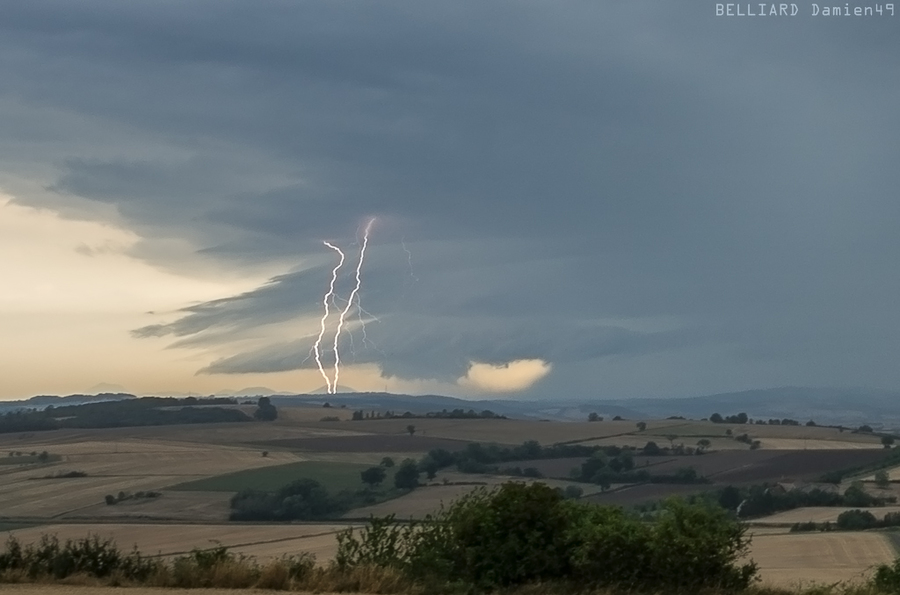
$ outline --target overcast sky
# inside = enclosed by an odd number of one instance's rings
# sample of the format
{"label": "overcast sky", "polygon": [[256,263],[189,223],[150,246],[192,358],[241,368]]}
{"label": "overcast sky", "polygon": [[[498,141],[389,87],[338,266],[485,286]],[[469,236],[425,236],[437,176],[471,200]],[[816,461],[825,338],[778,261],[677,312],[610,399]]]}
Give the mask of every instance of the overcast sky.
{"label": "overcast sky", "polygon": [[331,381],[337,316],[353,289],[364,225],[374,216],[360,285],[339,342],[342,387],[478,397],[557,398],[680,396],[787,385],[900,387],[900,115],[900,17],[813,17],[806,2],[795,17],[716,17],[714,2],[628,1],[163,1],[0,1],[0,399],[114,387],[134,392],[209,392],[255,386],[305,393],[327,384],[311,356],[337,254],[323,240],[346,251],[322,342],[321,361]]}

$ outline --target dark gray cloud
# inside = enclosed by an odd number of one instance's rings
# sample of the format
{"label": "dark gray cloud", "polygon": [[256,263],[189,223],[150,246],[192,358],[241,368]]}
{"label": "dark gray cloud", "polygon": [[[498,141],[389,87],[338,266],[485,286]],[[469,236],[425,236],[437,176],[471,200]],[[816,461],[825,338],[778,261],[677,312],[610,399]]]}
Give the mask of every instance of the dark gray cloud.
{"label": "dark gray cloud", "polygon": [[[48,193],[16,193],[19,202],[72,211],[95,202],[109,205],[146,240],[133,254],[175,268],[179,259],[155,246],[163,237],[186,241],[197,254],[238,269],[303,259],[302,272],[286,273],[255,292],[189,308],[170,324],[137,330],[136,336],[175,336],[184,345],[225,342],[251,327],[314,314],[329,270],[322,239],[349,242],[357,225],[369,215],[379,216],[364,296],[368,309],[382,319],[370,329],[381,350],[358,356],[402,377],[455,378],[471,359],[493,362],[532,356],[553,362],[553,374],[535,390],[613,395],[684,394],[787,383],[900,386],[891,357],[897,355],[898,203],[897,35],[894,19],[716,19],[713,4],[568,2],[564,7],[540,2],[368,3],[364,6],[330,2],[4,2],[0,31],[0,114],[13,124],[0,135],[0,152],[10,170],[43,172]],[[308,341],[286,336],[278,345],[213,362],[206,371],[237,372],[296,368],[308,350]],[[414,254],[412,274],[400,241]]]}

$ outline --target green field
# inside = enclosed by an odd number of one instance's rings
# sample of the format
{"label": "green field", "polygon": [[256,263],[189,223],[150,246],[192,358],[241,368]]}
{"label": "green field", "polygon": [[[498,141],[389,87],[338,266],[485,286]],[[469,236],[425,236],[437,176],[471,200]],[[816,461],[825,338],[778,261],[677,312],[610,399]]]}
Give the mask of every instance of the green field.
{"label": "green field", "polygon": [[[235,492],[249,489],[264,491],[273,491],[295,480],[307,478],[316,480],[330,491],[351,490],[358,490],[366,487],[359,474],[373,465],[339,462],[303,461],[294,463],[241,471],[189,482],[167,488],[172,490],[195,491]],[[387,469],[387,476],[381,487],[392,487],[395,467]]]}

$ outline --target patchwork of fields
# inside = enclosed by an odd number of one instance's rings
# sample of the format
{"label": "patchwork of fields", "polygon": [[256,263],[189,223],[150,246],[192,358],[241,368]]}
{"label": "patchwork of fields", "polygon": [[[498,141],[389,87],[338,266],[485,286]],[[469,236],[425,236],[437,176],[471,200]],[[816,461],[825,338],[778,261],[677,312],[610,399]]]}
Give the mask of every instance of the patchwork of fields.
{"label": "patchwork of fields", "polygon": [[[635,457],[636,467],[667,474],[690,465],[714,483],[694,485],[660,484],[616,486],[604,493],[595,485],[580,484],[585,501],[627,505],[677,494],[686,495],[725,485],[815,480],[830,469],[873,465],[893,451],[883,449],[877,436],[813,427],[714,424],[687,420],[650,420],[642,431],[633,420],[566,423],[495,419],[377,419],[350,421],[351,410],[336,408],[281,408],[276,422],[55,431],[0,435],[0,457],[11,451],[47,451],[60,459],[46,464],[0,464],[0,517],[38,525],[13,530],[25,542],[51,531],[65,537],[83,537],[89,530],[114,539],[127,550],[134,544],[147,554],[169,556],[219,544],[262,559],[303,552],[315,553],[320,561],[330,560],[336,550],[335,533],[354,520],[373,515],[395,514],[401,518],[421,518],[481,485],[495,485],[509,479],[505,476],[463,474],[446,468],[428,485],[396,498],[347,512],[342,522],[306,524],[227,524],[231,494],[244,489],[273,490],[304,476],[317,479],[330,490],[358,490],[363,486],[359,473],[389,456],[399,463],[404,457],[418,458],[434,447],[457,452],[473,441],[517,445],[531,439],[547,445],[559,442],[643,447],[651,439],[661,446],[676,444],[694,445],[707,438],[711,452],[700,456]],[[760,565],[765,583],[789,587],[798,580],[831,582],[864,576],[871,565],[892,560],[895,553],[883,536],[870,533],[788,534],[774,525],[798,522],[835,520],[843,508],[805,508],[762,518],[754,529],[753,557]],[[584,461],[582,457],[513,462],[509,466],[536,467],[555,488],[571,485],[570,472]],[[126,500],[110,506],[104,503],[105,494],[161,491],[159,498]],[[757,451],[732,437],[743,432],[762,443]],[[85,472],[85,477],[52,478],[48,476],[73,471]],[[875,509],[876,516],[900,510],[900,506]],[[890,471],[892,479],[900,480],[899,466]],[[338,417],[340,421],[322,422],[325,416]],[[408,424],[416,426],[413,436],[407,432]],[[390,471],[384,485],[392,484]]]}

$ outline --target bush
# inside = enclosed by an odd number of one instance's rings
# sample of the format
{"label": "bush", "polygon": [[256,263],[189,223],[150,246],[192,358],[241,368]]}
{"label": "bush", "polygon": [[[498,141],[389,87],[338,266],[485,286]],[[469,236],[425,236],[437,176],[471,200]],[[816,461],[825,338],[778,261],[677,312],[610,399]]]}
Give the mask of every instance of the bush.
{"label": "bush", "polygon": [[582,589],[604,587],[651,591],[713,588],[737,590],[747,587],[756,574],[755,564],[736,565],[746,552],[749,540],[745,538],[745,527],[720,509],[688,504],[678,500],[666,501],[655,524],[642,522],[618,508],[595,506],[564,499],[562,493],[543,484],[508,483],[492,491],[478,489],[421,523],[398,525],[393,518],[373,519],[361,532],[351,528],[339,534],[337,564],[344,569],[373,564],[394,567],[423,583],[447,585],[482,591],[530,583],[565,582]]}
{"label": "bush", "polygon": [[900,558],[897,558],[891,566],[885,565],[881,565],[877,568],[872,581],[873,586],[879,591],[885,593],[900,594]]}
{"label": "bush", "polygon": [[31,579],[46,578],[59,579],[78,574],[101,578],[116,573],[124,578],[134,580],[144,580],[159,566],[158,562],[145,559],[136,550],[127,555],[123,554],[111,539],[102,539],[96,535],[89,535],[85,538],[74,540],[70,539],[61,544],[56,536],[44,534],[37,544],[29,544],[23,548],[14,536],[8,538],[5,552],[0,555],[0,573],[7,571],[21,571]]}
{"label": "bush", "polygon": [[418,486],[419,475],[420,473],[416,462],[411,459],[405,459],[400,465],[394,477],[395,487],[399,489],[412,489]]}
{"label": "bush", "polygon": [[875,516],[871,512],[855,509],[842,512],[837,519],[837,527],[846,530],[862,530],[876,527],[879,523]]}

